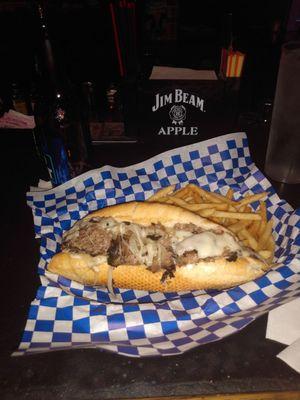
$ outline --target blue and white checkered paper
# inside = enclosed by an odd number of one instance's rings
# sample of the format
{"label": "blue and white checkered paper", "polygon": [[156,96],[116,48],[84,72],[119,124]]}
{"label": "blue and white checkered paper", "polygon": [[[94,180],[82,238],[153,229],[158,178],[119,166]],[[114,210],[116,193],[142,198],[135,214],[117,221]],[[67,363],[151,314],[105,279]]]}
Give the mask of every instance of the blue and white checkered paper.
{"label": "blue and white checkered paper", "polygon": [[[30,308],[27,322],[20,346],[15,355],[52,350],[86,347],[100,348],[124,355],[136,357],[176,355],[203,344],[221,339],[240,330],[259,316],[300,295],[300,210],[295,211],[283,200],[279,199],[269,182],[250,159],[246,135],[242,133],[235,133],[165,152],[142,163],[124,168],[105,167],[91,171],[56,188],[46,191],[33,191],[28,193],[27,200],[33,211],[35,231],[41,243],[40,252],[41,256],[38,269],[41,279],[41,285]],[[277,267],[254,281],[227,290],[217,291],[198,291],[175,293],[148,292],[126,289],[115,289],[115,296],[104,287],[86,286],[48,272],[46,267],[51,258],[60,248],[62,234],[87,213],[109,205],[136,200],[145,200],[161,187],[176,183],[178,188],[189,182],[198,184],[208,190],[225,193],[230,186],[235,192],[235,198],[267,190],[270,194],[267,201],[267,209],[274,222],[275,230]]]}

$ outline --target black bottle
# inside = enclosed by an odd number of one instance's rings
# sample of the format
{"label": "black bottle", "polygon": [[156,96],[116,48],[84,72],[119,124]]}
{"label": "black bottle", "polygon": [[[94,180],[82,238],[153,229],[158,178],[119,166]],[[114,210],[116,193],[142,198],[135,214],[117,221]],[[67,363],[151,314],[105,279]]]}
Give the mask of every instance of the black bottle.
{"label": "black bottle", "polygon": [[85,130],[79,103],[77,99],[76,92],[72,86],[58,69],[55,60],[54,54],[48,32],[43,6],[38,4],[38,14],[40,34],[41,39],[39,56],[40,68],[42,76],[39,82],[38,95],[34,110],[36,125],[36,138],[49,172],[50,178],[54,186],[59,185],[80,174],[89,169],[88,156],[88,138]]}

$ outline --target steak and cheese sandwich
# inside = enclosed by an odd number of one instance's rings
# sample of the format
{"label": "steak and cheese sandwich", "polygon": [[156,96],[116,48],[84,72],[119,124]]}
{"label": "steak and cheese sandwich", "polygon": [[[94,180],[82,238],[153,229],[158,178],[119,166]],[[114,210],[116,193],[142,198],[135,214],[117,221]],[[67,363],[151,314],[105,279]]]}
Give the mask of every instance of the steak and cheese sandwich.
{"label": "steak and cheese sandwich", "polygon": [[244,246],[234,234],[225,228],[194,213],[177,206],[152,202],[131,202],[104,208],[88,215],[77,223],[63,235],[61,251],[53,257],[48,267],[49,271],[87,285],[106,285],[110,290],[114,287],[167,292],[200,289],[228,288],[256,278],[264,274],[269,267],[252,249]]}

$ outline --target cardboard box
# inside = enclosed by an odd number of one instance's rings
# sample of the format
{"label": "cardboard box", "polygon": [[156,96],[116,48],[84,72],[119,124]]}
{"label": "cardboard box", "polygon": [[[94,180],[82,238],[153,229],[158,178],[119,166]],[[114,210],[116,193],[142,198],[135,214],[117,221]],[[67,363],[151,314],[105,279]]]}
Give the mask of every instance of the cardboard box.
{"label": "cardboard box", "polygon": [[139,127],[140,135],[144,136],[167,137],[169,136],[194,137],[196,141],[207,138],[213,134],[217,135],[222,134],[233,127],[236,114],[236,103],[235,99],[238,93],[237,89],[228,91],[225,81],[217,79],[209,79],[201,80],[187,79],[183,80],[177,79],[170,80],[164,79],[155,79],[142,82],[138,96],[138,107]]}

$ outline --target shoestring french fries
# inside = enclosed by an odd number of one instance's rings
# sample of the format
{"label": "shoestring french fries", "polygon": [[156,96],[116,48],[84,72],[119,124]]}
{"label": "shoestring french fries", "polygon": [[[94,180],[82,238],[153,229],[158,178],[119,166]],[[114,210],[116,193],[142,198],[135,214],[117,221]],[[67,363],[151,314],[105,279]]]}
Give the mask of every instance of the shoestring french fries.
{"label": "shoestring french fries", "polygon": [[[175,184],[161,189],[148,199],[149,202],[158,202],[172,204],[179,206],[217,223],[224,226],[231,231],[247,246],[251,248],[269,263],[271,264],[273,260],[275,248],[275,242],[272,233],[272,221],[267,219],[266,203],[262,200],[267,196],[267,192],[251,195],[247,195],[242,199],[238,201],[234,201],[234,192],[230,187],[225,196],[218,193],[210,192],[194,184],[189,184],[175,191]],[[251,204],[257,201],[260,203],[258,210],[252,211]]]}

